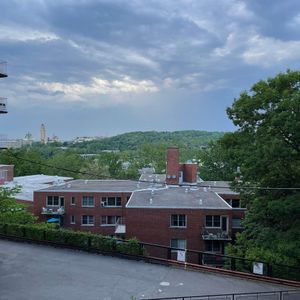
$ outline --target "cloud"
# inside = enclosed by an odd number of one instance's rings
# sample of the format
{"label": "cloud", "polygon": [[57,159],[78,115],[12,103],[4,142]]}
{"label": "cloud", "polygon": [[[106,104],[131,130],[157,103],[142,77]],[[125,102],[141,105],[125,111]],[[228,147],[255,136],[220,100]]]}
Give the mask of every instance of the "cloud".
{"label": "cloud", "polygon": [[30,28],[27,28],[23,26],[15,26],[17,25],[10,26],[0,25],[0,40],[7,40],[18,41],[22,42],[33,41],[48,42],[53,40],[57,40],[60,38],[54,33],[46,31],[42,31]]}
{"label": "cloud", "polygon": [[78,83],[72,83],[50,82],[37,82],[37,86],[46,91],[50,92],[55,93],[59,92],[64,94],[66,98],[70,99],[72,101],[85,101],[85,96],[100,95],[109,95],[127,93],[149,93],[158,92],[159,88],[150,80],[134,80],[127,76],[125,76],[120,79],[110,81],[99,77],[94,77],[91,79],[91,83],[87,85]]}
{"label": "cloud", "polygon": [[246,63],[254,65],[269,67],[275,64],[280,63],[286,61],[290,61],[300,59],[300,41],[284,41],[276,39],[269,37],[263,37],[257,34],[249,38],[246,43],[247,49],[242,53],[242,57]]}

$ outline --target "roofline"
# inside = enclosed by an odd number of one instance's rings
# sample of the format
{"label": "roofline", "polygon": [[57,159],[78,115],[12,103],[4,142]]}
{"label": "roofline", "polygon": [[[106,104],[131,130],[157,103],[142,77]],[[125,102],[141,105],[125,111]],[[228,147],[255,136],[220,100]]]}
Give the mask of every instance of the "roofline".
{"label": "roofline", "polygon": [[224,203],[232,209],[232,206],[227,203],[217,192],[214,192]]}
{"label": "roofline", "polygon": [[56,193],[63,192],[72,193],[79,192],[96,193],[108,193],[112,192],[123,193],[132,193],[137,190],[133,190],[129,191],[123,190],[119,191],[109,190],[76,190],[54,190],[48,189],[50,190],[42,189],[41,190],[37,190],[34,192],[44,192],[42,193],[51,192],[58,192]]}
{"label": "roofline", "polygon": [[228,211],[233,209],[230,208],[218,207],[194,207],[170,206],[127,206],[126,204],[126,208],[135,208],[156,209],[195,209],[202,210],[200,209],[209,210],[224,210]]}

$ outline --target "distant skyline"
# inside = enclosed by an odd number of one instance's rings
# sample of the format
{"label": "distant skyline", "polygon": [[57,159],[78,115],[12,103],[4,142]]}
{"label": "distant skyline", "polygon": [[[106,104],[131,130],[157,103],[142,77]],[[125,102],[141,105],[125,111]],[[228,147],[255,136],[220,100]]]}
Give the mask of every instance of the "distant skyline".
{"label": "distant skyline", "polygon": [[9,138],[23,138],[28,131],[38,140],[41,123],[45,123],[47,136],[57,135],[63,140],[69,140],[78,136],[109,136],[131,131],[164,131],[187,130],[232,131],[236,129],[226,115],[226,109],[242,91],[249,90],[254,83],[290,69],[295,70],[300,68],[300,0],[217,0],[148,0],[101,0],[34,0],[28,1],[14,0],[0,1],[0,59],[8,62],[8,78],[0,79],[0,97],[8,97],[8,114],[0,116],[0,135],[5,135]]}

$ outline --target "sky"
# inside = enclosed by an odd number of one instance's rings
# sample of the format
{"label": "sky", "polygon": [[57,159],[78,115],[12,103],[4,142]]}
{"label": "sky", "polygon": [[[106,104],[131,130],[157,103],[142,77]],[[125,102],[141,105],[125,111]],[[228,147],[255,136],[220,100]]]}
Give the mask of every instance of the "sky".
{"label": "sky", "polygon": [[0,60],[7,61],[8,78],[0,79],[0,96],[8,98],[8,114],[0,114],[0,134],[12,139],[24,137],[28,131],[38,140],[40,124],[45,123],[47,136],[57,135],[63,140],[69,140],[78,136],[108,136],[131,131],[164,131],[185,130],[232,131],[236,129],[226,115],[226,110],[242,91],[248,91],[255,82],[269,78],[288,69],[295,70],[300,68],[300,0],[294,0],[140,0],[0,0]]}

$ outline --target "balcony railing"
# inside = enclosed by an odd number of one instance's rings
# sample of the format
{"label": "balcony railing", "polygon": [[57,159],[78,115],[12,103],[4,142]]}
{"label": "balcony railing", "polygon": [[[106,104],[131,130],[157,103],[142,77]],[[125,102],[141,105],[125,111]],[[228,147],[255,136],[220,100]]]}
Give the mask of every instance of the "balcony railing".
{"label": "balcony railing", "polygon": [[0,61],[0,78],[5,77],[7,77],[7,64],[6,62]]}
{"label": "balcony railing", "polygon": [[65,212],[64,207],[52,207],[54,208],[47,207],[43,207],[42,210],[41,214],[46,215],[63,215]]}
{"label": "balcony railing", "polygon": [[7,98],[0,97],[0,113],[7,113]]}
{"label": "balcony railing", "polygon": [[217,240],[230,241],[232,240],[231,237],[228,232],[222,230],[217,228],[210,228],[212,229],[205,228],[202,233],[202,236],[203,240]]}

